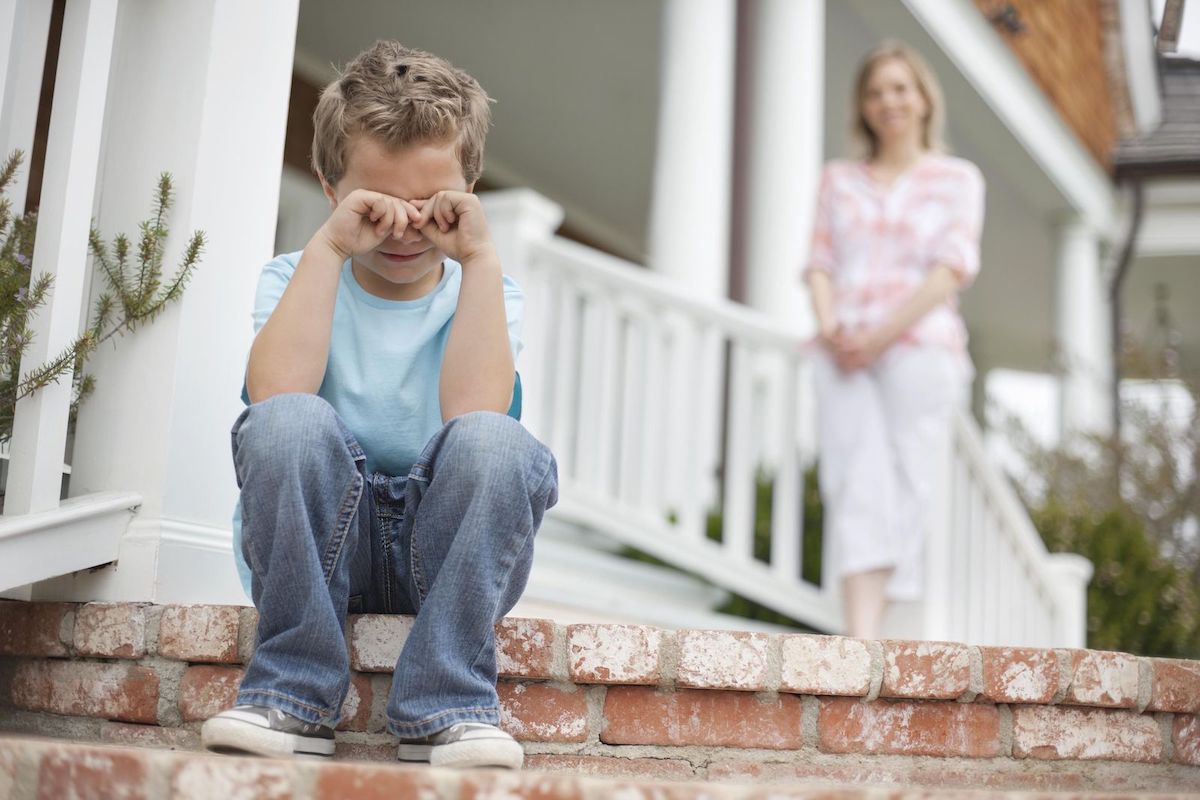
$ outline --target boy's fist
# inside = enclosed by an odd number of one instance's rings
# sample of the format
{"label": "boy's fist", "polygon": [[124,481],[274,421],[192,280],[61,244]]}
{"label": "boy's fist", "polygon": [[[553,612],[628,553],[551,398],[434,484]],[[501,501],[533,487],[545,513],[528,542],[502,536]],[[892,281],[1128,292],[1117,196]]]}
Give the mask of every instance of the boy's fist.
{"label": "boy's fist", "polygon": [[479,199],[473,193],[443,190],[426,199],[413,200],[411,204],[419,211],[419,216],[412,224],[442,252],[464,265],[488,253],[494,253],[494,248]]}
{"label": "boy's fist", "polygon": [[414,225],[421,215],[414,205],[398,198],[364,189],[354,189],[339,203],[323,226],[322,231],[329,244],[346,259],[367,253],[379,246],[385,239],[402,237],[410,225]]}

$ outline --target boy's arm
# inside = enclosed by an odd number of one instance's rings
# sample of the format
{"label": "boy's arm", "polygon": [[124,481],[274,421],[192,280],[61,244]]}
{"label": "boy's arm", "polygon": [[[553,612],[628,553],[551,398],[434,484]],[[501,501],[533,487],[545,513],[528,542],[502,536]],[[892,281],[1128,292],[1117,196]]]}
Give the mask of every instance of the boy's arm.
{"label": "boy's arm", "polygon": [[462,276],[458,302],[444,354],[439,386],[441,416],[444,422],[462,414],[482,410],[505,413],[511,402],[514,380],[514,364],[508,336],[501,267],[477,197],[471,193],[443,191],[424,201],[413,201],[422,214],[415,224],[441,251],[461,262]]}
{"label": "boy's arm", "polygon": [[407,226],[417,215],[416,209],[401,200],[366,190],[354,190],[336,207],[329,219],[308,243],[282,297],[253,342],[247,369],[246,384],[251,403],[257,403],[282,393],[317,393],[323,380],[328,360],[333,317],[341,266],[347,258],[369,251],[389,236],[402,236]]}
{"label": "boy's arm", "polygon": [[314,393],[319,389],[326,369],[337,288],[343,258],[318,231],[306,246],[294,273],[277,305],[252,344],[246,377],[247,389],[251,402],[257,403],[279,394],[295,392]]}

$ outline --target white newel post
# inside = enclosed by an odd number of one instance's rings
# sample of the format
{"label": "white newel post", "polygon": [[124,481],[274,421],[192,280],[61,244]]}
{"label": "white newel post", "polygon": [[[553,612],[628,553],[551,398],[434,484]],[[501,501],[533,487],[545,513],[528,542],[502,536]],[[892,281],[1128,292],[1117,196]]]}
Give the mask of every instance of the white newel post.
{"label": "white newel post", "polygon": [[1087,433],[1107,433],[1111,426],[1111,413],[1108,387],[1111,379],[1111,355],[1107,300],[1100,256],[1100,240],[1098,232],[1083,219],[1073,218],[1060,227],[1057,272],[1056,331],[1060,389],[1059,421],[1062,440],[1067,442],[1075,435]]}
{"label": "white newel post", "polygon": [[665,0],[663,7],[663,33],[659,115],[648,250],[651,268],[672,276],[698,295],[724,298],[727,293],[735,67],[736,3],[732,0]]}
{"label": "white newel post", "polygon": [[28,175],[41,89],[51,14],[53,6],[52,0],[11,0],[0,5],[0,53],[6,53],[8,57],[0,57],[0,158],[6,159],[17,148],[24,152],[25,160],[16,182],[6,192],[16,213],[22,213],[28,189]]}
{"label": "white newel post", "polygon": [[494,241],[505,273],[514,279],[524,292],[525,304],[522,332],[523,349],[516,363],[524,391],[522,421],[535,434],[542,434],[540,399],[544,394],[546,382],[552,378],[542,372],[546,337],[555,334],[547,328],[547,310],[538,275],[531,268],[532,251],[535,244],[549,240],[563,221],[564,211],[561,206],[530,189],[513,189],[486,193],[480,196]]}
{"label": "white newel post", "polygon": [[1056,553],[1048,556],[1048,567],[1054,578],[1052,586],[1055,593],[1058,612],[1054,634],[1054,646],[1066,648],[1083,648],[1087,646],[1087,587],[1094,570],[1092,563],[1083,556],[1066,553]]}
{"label": "white newel post", "polygon": [[203,229],[209,237],[202,262],[183,299],[147,327],[101,350],[89,365],[98,385],[79,415],[71,489],[73,494],[111,489],[139,490],[145,503],[123,540],[117,566],[91,575],[50,581],[34,590],[41,597],[169,602],[243,602],[230,554],[230,517],[237,493],[230,455],[230,427],[242,408],[239,397],[245,360],[252,337],[250,314],[258,272],[272,254],[299,0],[268,0],[248,4],[230,0],[195,0],[185,3],[125,0],[120,5],[105,138],[98,225],[108,238],[121,231],[137,236],[137,223],[148,215],[158,173],[172,172],[176,193],[165,266],[172,274],[192,230]]}

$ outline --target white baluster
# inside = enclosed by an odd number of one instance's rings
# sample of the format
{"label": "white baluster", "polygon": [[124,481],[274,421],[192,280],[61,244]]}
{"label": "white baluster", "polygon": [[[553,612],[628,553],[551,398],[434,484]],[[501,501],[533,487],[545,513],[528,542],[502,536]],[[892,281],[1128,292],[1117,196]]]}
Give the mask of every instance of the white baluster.
{"label": "white baluster", "polygon": [[783,358],[777,387],[780,427],[778,433],[778,456],[774,482],[771,527],[771,549],[770,556],[772,568],[781,579],[790,581],[799,580],[801,574],[803,490],[798,436],[799,416],[802,412],[798,402],[799,382],[798,358],[789,354]]}
{"label": "white baluster", "polygon": [[722,544],[727,557],[736,562],[750,561],[753,556],[756,483],[752,433],[753,421],[753,353],[738,342],[731,347],[729,375],[729,403],[726,421],[726,453],[723,474],[723,521]]}

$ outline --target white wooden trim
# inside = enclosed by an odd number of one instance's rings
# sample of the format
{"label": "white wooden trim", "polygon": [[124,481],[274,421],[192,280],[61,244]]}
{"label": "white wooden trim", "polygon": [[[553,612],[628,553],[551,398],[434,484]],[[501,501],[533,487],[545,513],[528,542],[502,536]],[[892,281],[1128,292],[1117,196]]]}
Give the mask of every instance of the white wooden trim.
{"label": "white wooden trim", "polygon": [[0,589],[5,590],[111,562],[117,558],[119,542],[142,498],[136,493],[109,492],[83,496],[65,501],[55,509],[0,519]]}
{"label": "white wooden trim", "polygon": [[1161,120],[1161,100],[1158,67],[1158,56],[1155,48],[1149,0],[1120,0],[1120,27],[1127,86],[1136,127],[1139,133],[1145,133],[1157,127]]}
{"label": "white wooden trim", "polygon": [[119,549],[101,563],[115,562],[101,570],[67,575],[37,584],[34,588],[33,599],[43,601],[152,602],[162,604],[187,604],[192,603],[248,605],[250,601],[240,584],[232,551],[232,534],[230,529],[171,519],[144,519],[138,518],[118,535]]}
{"label": "white wooden trim", "polygon": [[1100,231],[1114,230],[1115,198],[1111,181],[1063,120],[1014,55],[989,26],[985,18],[970,0],[904,0],[905,5],[1039,166],[1044,173],[1058,188],[1071,206]]}
{"label": "white wooden trim", "polygon": [[1185,206],[1148,209],[1137,237],[1136,246],[1136,255],[1144,257],[1175,256],[1200,256],[1200,225],[1196,224],[1200,216],[1200,204],[1189,207]]}

